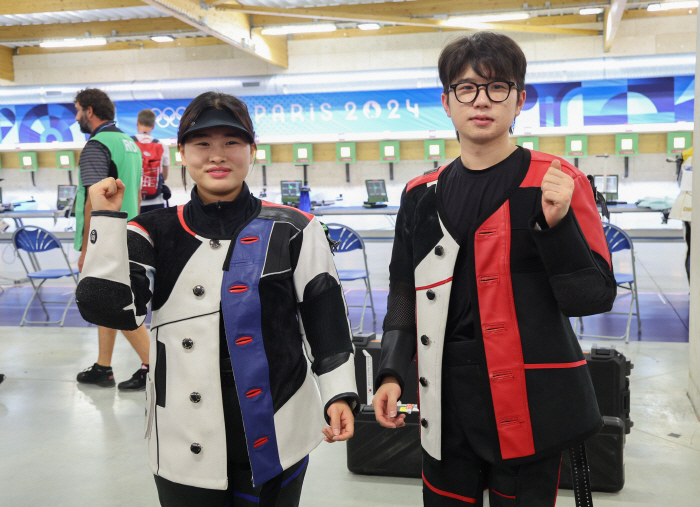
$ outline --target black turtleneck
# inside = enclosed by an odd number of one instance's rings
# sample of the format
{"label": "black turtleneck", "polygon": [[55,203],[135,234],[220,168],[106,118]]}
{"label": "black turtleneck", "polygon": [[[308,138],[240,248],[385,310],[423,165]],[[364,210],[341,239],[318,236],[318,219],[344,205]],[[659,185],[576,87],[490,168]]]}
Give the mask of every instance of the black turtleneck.
{"label": "black turtleneck", "polygon": [[215,203],[204,204],[198,194],[196,184],[191,193],[191,201],[185,205],[183,212],[185,221],[189,228],[199,235],[211,239],[230,239],[239,227],[245,223],[254,213],[257,205],[257,199],[251,195],[247,184],[243,181],[243,186],[238,196],[232,201],[219,201]]}

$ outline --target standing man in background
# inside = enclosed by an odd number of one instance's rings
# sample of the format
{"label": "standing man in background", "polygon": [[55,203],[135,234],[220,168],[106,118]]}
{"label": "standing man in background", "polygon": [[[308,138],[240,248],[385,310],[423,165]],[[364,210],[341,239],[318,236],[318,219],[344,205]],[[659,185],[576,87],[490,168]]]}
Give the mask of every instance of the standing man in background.
{"label": "standing man in background", "polygon": [[[123,203],[121,210],[127,212],[130,220],[138,214],[140,202],[140,185],[142,160],[140,150],[131,138],[117,128],[115,122],[115,107],[108,95],[101,90],[88,88],[78,92],[75,98],[76,119],[83,133],[91,135],[81,154],[79,164],[81,181],[76,198],[76,236],[74,246],[80,251],[79,268],[82,271],[88,241],[96,242],[96,237],[89,237],[91,206],[88,190],[90,186],[108,177],[120,178],[126,187]],[[101,387],[113,387],[115,383],[111,363],[117,330],[98,326],[99,351],[96,363],[78,374],[77,381],[81,383],[95,384]],[[140,357],[142,364],[130,380],[120,383],[119,390],[144,390],[149,361],[149,336],[144,324],[134,331],[122,331]]]}
{"label": "standing man in background", "polygon": [[170,162],[169,148],[150,134],[155,127],[156,115],[150,108],[139,111],[137,118],[137,135],[132,137],[140,149],[142,154],[143,160],[141,186],[141,193],[142,203],[140,211],[142,213],[165,207],[164,195],[165,191],[165,180],[167,179]]}

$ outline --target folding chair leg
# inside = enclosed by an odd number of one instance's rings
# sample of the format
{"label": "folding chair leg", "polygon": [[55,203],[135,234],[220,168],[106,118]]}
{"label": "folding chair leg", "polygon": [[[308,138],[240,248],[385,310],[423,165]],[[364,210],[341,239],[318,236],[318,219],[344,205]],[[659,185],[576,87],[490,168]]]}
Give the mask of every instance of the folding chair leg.
{"label": "folding chair leg", "polygon": [[60,323],[60,327],[63,327],[67,312],[75,297],[75,293],[74,291],[64,310]]}
{"label": "folding chair leg", "polygon": [[373,319],[373,323],[377,324],[376,323],[376,316],[375,309],[373,301],[373,297],[372,293],[371,286],[369,279],[369,277],[366,278],[366,283],[367,289],[369,293],[371,309],[372,309]]}
{"label": "folding chair leg", "polygon": [[642,328],[640,315],[639,308],[639,302],[636,282],[634,285],[634,295],[636,306],[636,310],[638,330],[638,339],[641,334]]}
{"label": "folding chair leg", "polygon": [[358,327],[354,329],[357,329],[361,334],[363,331],[364,327],[364,318],[366,310],[367,304],[367,300],[368,292],[366,288],[364,299],[362,310],[360,323]]}
{"label": "folding chair leg", "polygon": [[634,290],[632,293],[632,298],[630,302],[630,306],[629,311],[625,337],[625,344],[629,343],[629,337],[634,304],[636,298],[635,297]]}
{"label": "folding chair leg", "polygon": [[41,297],[40,290],[46,280],[43,280],[39,285],[37,289],[36,290],[36,294],[37,298],[39,301],[45,314],[46,314],[47,320],[51,317],[50,316],[42,298]]}

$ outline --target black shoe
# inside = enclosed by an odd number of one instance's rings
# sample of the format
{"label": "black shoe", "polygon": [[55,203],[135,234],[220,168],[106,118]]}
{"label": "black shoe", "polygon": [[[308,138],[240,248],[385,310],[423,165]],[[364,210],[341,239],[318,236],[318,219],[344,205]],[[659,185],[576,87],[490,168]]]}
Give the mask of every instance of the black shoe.
{"label": "black shoe", "polygon": [[125,381],[118,384],[118,389],[121,391],[141,391],[145,390],[147,374],[148,374],[148,366],[145,368],[142,367],[134,373],[130,380]]}
{"label": "black shoe", "polygon": [[115,386],[115,382],[113,372],[111,367],[103,367],[96,363],[77,375],[77,381],[81,383],[92,384],[102,387],[111,387]]}

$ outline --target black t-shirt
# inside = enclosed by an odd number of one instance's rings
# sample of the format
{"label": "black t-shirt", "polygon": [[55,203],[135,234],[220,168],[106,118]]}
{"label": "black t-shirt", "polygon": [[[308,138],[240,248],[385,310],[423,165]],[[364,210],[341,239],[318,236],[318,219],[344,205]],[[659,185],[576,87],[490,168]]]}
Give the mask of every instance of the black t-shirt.
{"label": "black t-shirt", "polygon": [[471,268],[468,261],[467,237],[480,216],[488,212],[512,185],[519,172],[525,157],[524,150],[519,147],[505,159],[492,167],[482,170],[472,170],[465,168],[460,157],[440,176],[438,188],[441,210],[450,229],[457,235],[456,239],[460,244],[460,249],[454,270],[446,327],[445,340],[449,342],[474,339],[474,323],[470,288]]}

